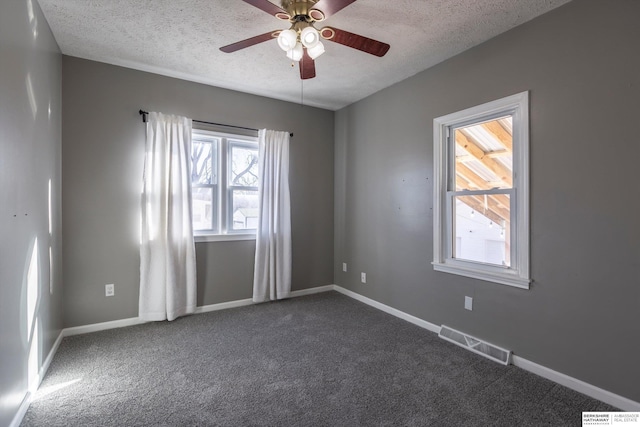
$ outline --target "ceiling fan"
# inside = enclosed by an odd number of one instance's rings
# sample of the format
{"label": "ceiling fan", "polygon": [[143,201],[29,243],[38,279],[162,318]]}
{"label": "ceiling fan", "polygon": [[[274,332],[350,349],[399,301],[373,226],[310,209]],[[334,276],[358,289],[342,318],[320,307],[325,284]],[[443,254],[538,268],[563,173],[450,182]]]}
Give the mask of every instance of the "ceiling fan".
{"label": "ceiling fan", "polygon": [[267,0],[242,0],[247,3],[262,10],[279,19],[291,23],[290,29],[284,30],[277,30],[249,38],[220,48],[222,52],[230,53],[276,38],[280,48],[286,52],[288,58],[299,63],[301,79],[310,79],[316,77],[315,64],[314,60],[324,52],[324,47],[320,39],[327,40],[380,57],[385,56],[391,45],[379,41],[332,27],[324,27],[319,30],[315,29],[314,23],[323,21],[357,0],[281,0],[282,8]]}

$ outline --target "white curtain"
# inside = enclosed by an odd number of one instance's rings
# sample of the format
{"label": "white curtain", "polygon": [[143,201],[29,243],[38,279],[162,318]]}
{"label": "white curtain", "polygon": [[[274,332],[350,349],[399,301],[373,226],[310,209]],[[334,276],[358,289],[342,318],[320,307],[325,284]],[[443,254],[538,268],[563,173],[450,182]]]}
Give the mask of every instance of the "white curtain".
{"label": "white curtain", "polygon": [[141,236],[140,256],[141,260],[140,274],[139,316],[144,320],[152,321],[173,320],[180,316],[194,312],[196,305],[196,277],[195,254],[191,217],[191,188],[190,175],[192,122],[189,118],[152,112],[148,115],[142,199]]}
{"label": "white curtain", "polygon": [[291,283],[291,240],[290,197],[288,177],[289,173],[289,133],[261,129],[259,133],[259,215],[257,232],[253,295],[253,302],[260,302],[286,298],[290,297]]}

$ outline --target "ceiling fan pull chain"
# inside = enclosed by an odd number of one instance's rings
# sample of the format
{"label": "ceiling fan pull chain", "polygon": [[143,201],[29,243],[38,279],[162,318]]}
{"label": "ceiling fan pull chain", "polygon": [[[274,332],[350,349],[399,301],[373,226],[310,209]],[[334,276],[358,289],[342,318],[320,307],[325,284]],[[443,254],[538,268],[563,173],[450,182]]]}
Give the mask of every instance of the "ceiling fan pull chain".
{"label": "ceiling fan pull chain", "polygon": [[301,107],[304,107],[304,79],[300,79],[301,85]]}

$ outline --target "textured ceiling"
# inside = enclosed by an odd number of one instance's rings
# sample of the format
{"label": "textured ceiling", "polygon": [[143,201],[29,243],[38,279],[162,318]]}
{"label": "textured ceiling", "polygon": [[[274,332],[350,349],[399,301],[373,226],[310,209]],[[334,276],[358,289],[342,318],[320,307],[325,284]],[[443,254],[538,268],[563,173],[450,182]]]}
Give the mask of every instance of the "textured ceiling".
{"label": "textured ceiling", "polygon": [[320,28],[328,25],[389,43],[392,49],[381,58],[326,41],[326,53],[316,60],[317,77],[301,82],[297,65],[293,67],[274,39],[231,54],[220,52],[219,47],[269,31],[288,28],[288,24],[240,0],[38,0],[59,45],[64,54],[185,79],[249,93],[335,110],[354,102],[415,74],[569,1],[557,0],[358,0],[316,26]]}

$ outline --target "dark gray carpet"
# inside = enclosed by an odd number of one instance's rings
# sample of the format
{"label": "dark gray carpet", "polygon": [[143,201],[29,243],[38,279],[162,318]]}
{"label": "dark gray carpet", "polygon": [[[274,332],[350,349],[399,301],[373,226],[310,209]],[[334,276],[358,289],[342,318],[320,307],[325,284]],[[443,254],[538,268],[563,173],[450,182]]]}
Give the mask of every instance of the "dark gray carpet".
{"label": "dark gray carpet", "polygon": [[612,407],[515,367],[505,367],[439,339],[437,335],[334,292],[329,292],[290,300],[190,316],[171,322],[154,323],[72,337],[64,339],[37,394],[23,421],[22,426],[425,426],[581,426],[581,411],[614,411]]}

